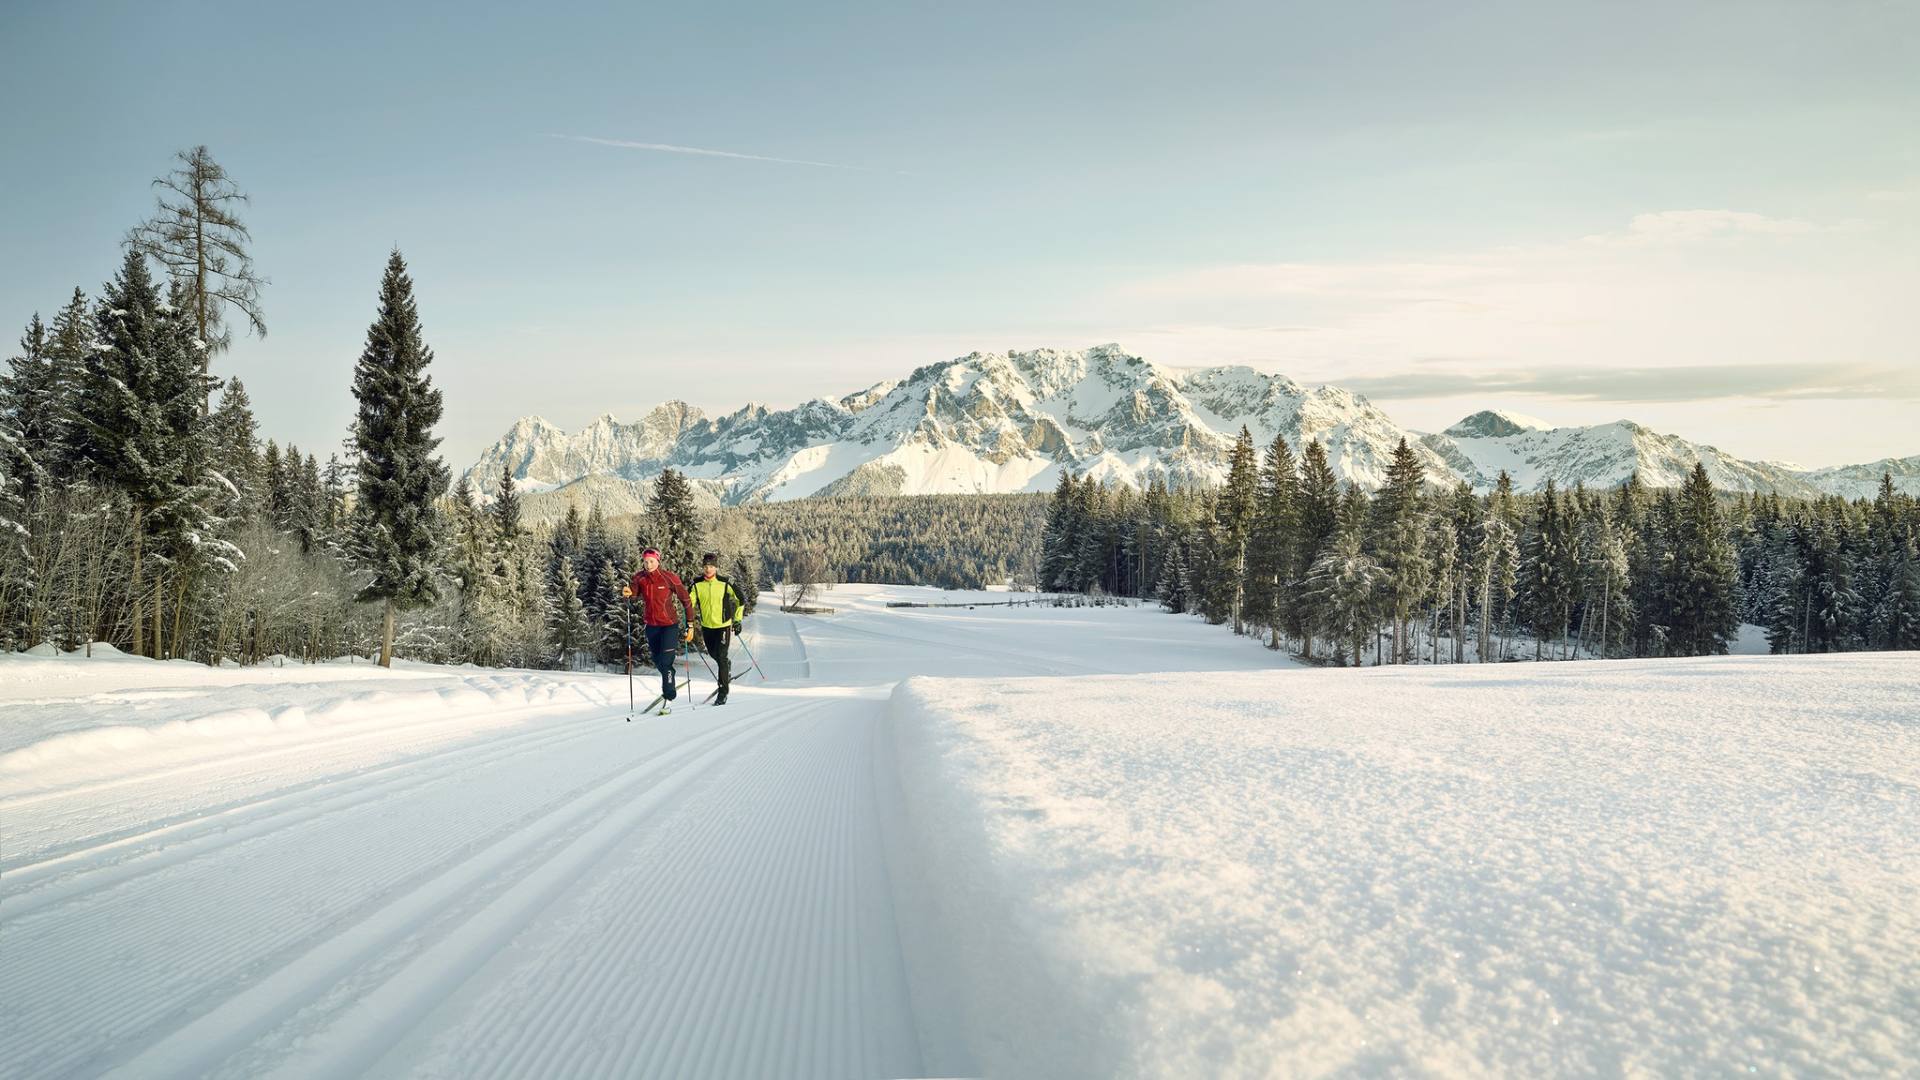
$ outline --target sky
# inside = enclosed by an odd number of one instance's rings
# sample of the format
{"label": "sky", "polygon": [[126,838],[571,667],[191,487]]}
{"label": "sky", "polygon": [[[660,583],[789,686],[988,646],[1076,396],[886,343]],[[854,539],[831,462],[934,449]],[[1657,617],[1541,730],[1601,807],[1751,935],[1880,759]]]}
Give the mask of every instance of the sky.
{"label": "sky", "polygon": [[1434,431],[1480,408],[1503,407],[1567,425],[1629,418],[1748,457],[1828,466],[1920,452],[1920,3],[1890,0],[1617,2],[1086,3],[370,4],[309,5],[11,0],[1,11],[1,327],[53,312],[77,285],[97,294],[177,151],[204,143],[244,190],[269,335],[237,338],[215,373],[244,379],[266,435],[322,453],[337,447],[353,411],[349,385],[389,249],[407,257],[446,407],[444,456],[461,469],[523,414],[574,428],[605,412],[628,420],[671,398],[713,411],[838,395],[968,351],[1117,344],[1173,366],[1236,363],[1363,392],[1406,427]]}

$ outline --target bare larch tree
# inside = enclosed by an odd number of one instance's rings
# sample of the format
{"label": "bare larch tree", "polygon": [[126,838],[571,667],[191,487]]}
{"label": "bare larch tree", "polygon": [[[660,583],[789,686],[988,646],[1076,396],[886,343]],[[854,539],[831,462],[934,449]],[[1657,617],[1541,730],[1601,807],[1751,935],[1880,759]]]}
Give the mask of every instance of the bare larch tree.
{"label": "bare larch tree", "polygon": [[181,167],[152,182],[160,190],[155,216],[131,230],[125,243],[159,262],[173,279],[184,284],[195,307],[193,314],[198,336],[204,344],[203,368],[209,367],[212,354],[229,348],[232,338],[223,310],[229,305],[239,312],[253,333],[264,338],[267,330],[260,305],[259,290],[270,282],[256,273],[247,246],[252,239],[236,209],[250,201],[203,145],[177,154]]}

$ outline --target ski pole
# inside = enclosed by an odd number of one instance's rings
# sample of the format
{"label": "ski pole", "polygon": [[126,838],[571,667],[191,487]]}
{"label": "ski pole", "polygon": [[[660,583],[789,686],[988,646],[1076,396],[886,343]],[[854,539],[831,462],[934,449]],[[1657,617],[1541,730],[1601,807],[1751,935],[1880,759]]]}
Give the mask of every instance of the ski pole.
{"label": "ski pole", "polygon": [[717,672],[714,668],[704,647],[704,641],[702,640],[699,652],[703,662],[703,666],[708,670],[711,678],[718,682],[718,677]]}
{"label": "ski pole", "polygon": [[633,717],[635,710],[635,696],[633,672],[633,643],[631,630],[632,602],[632,593],[631,586],[627,586],[622,589],[626,596],[626,673],[628,678],[630,703],[629,710],[629,721]]}
{"label": "ski pole", "polygon": [[691,657],[684,654],[691,650],[691,640],[683,640],[683,663],[686,669],[686,681],[689,703],[689,710],[697,708],[697,703],[691,681]]}
{"label": "ski pole", "polygon": [[744,628],[735,635],[735,639],[746,654],[755,671],[763,681],[767,681],[767,677],[750,650],[746,645],[744,638]]}

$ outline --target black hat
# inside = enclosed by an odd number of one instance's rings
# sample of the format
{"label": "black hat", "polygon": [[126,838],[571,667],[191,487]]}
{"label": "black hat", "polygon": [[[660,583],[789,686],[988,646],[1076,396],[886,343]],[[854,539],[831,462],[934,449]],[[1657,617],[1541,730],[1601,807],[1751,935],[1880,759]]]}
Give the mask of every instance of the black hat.
{"label": "black hat", "polygon": [[702,565],[719,565],[719,558],[717,552],[707,552],[702,559]]}

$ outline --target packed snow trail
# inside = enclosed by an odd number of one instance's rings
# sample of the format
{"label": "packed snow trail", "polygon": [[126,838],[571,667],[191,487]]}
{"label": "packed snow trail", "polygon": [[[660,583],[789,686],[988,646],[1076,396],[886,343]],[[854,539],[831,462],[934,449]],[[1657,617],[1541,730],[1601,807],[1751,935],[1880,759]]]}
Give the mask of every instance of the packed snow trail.
{"label": "packed snow trail", "polygon": [[[1062,674],[1158,665],[1256,667],[1272,661],[1251,649],[1222,660],[1213,632],[1141,611],[886,611],[884,592],[837,591],[833,619],[756,615],[748,642],[772,681],[737,657],[733,703],[626,721],[625,678],[412,667],[383,672],[359,665],[220,670],[121,658],[4,660],[0,679],[0,1076],[915,1076],[964,1074],[972,1063],[944,999],[921,988],[941,982],[938,952],[909,956],[902,943],[928,937],[925,911],[899,911],[904,857],[880,807],[900,798],[885,717],[891,686],[906,674]],[[1092,649],[1084,636],[1101,623],[1150,629],[1133,652]],[[696,665],[694,694],[712,688]]]}

